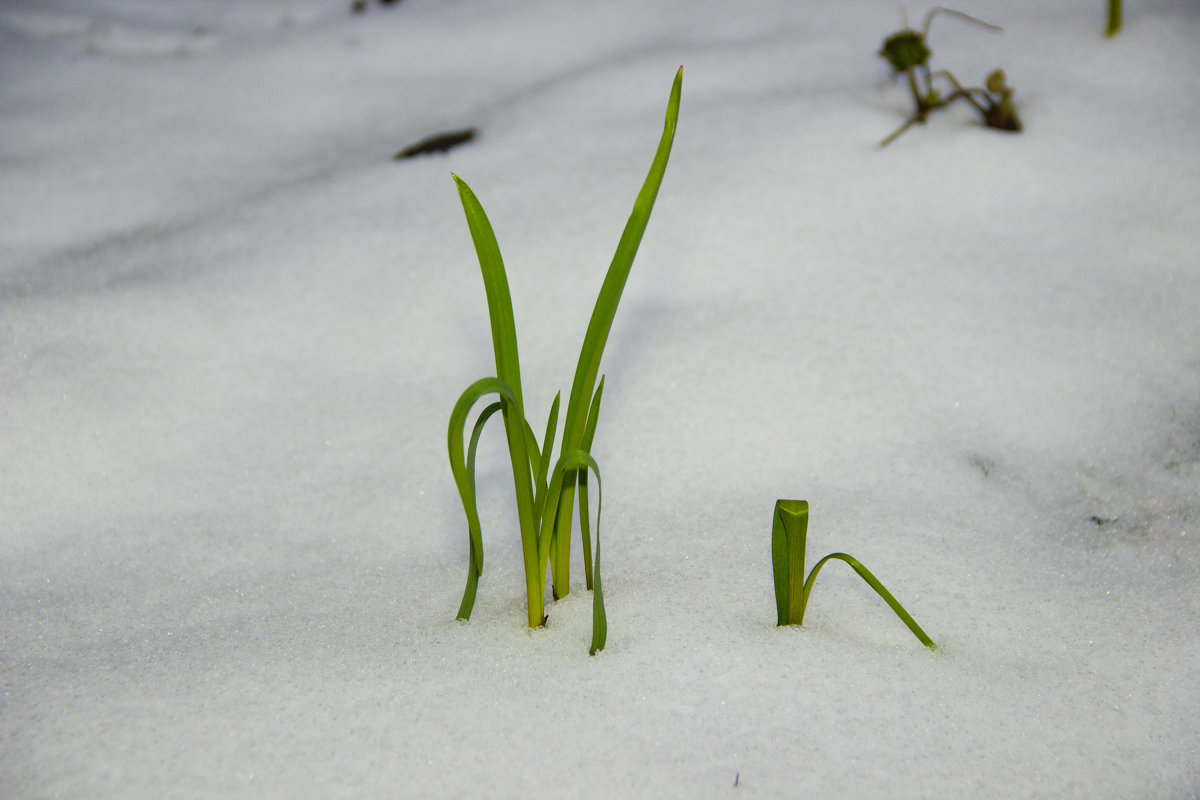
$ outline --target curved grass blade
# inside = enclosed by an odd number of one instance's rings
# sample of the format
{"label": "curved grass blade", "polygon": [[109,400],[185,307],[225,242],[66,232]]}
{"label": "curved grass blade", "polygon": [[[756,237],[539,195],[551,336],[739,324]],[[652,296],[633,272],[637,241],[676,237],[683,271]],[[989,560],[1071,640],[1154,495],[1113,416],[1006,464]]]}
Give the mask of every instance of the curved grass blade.
{"label": "curved grass blade", "polygon": [[835,559],[846,562],[879,594],[909,629],[927,648],[936,649],[936,644],[932,641],[903,607],[873,574],[863,565],[850,555],[838,552],[830,554],[818,561],[805,583],[801,603],[801,619],[818,572],[826,562]]}
{"label": "curved grass blade", "polygon": [[[564,451],[577,449],[581,447],[588,406],[592,397],[603,352],[625,284],[645,230],[667,166],[677,124],[681,94],[683,71],[681,66],[674,80],[668,103],[662,136],[648,174],[638,194],[603,283],[586,330],[568,402],[562,446]],[[555,548],[555,591],[565,594],[568,584],[570,537],[574,480],[563,485],[556,517],[558,527],[562,529]]]}
{"label": "curved grass blade", "polygon": [[[473,607],[476,582],[483,569],[483,548],[475,494],[474,469],[475,450],[484,424],[505,400],[512,402],[515,397],[507,384],[497,378],[489,377],[474,382],[463,392],[453,408],[448,428],[448,449],[451,468],[468,523],[470,560],[467,586],[457,619],[468,619]],[[482,397],[493,393],[498,394],[503,400],[487,407],[481,414],[473,430],[467,453],[464,458],[462,446],[466,423],[471,407]]]}
{"label": "curved grass blade", "polygon": [[[481,531],[476,511],[473,529],[469,520],[469,531],[474,530],[475,536],[469,535],[469,560],[467,581],[456,619],[465,620],[469,619],[475,600],[479,578],[483,568],[483,553],[481,539]],[[467,455],[466,469],[471,489],[472,511],[475,511],[474,501],[475,493],[475,458],[479,439],[486,423],[494,414],[502,408],[502,403],[498,401],[487,406],[477,419],[473,428]]]}
{"label": "curved grass blade", "polygon": [[[600,529],[602,506],[602,489],[599,468],[597,463],[590,454],[582,450],[573,450],[563,453],[555,467],[551,483],[560,484],[573,472],[590,470],[595,474],[597,491],[596,546],[593,568],[594,581],[593,586],[593,632],[589,651],[589,655],[594,655],[605,646],[607,633],[607,623],[600,577]],[[543,536],[550,536],[549,527],[554,523],[543,521]]]}

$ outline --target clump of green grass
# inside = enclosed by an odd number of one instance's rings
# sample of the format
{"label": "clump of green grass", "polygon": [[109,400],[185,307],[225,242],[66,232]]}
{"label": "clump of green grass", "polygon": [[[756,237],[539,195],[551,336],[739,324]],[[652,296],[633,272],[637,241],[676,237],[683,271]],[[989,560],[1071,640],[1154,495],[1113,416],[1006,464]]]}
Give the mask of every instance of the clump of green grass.
{"label": "clump of green grass", "polygon": [[852,556],[844,553],[832,553],[820,559],[805,579],[805,555],[809,508],[808,501],[780,500],[775,505],[772,534],[772,557],[777,608],[777,626],[802,625],[807,604],[816,578],[822,567],[830,560],[843,560],[877,592],[913,633],[926,647],[936,650],[936,646],[903,607],[871,572]]}
{"label": "clump of green grass", "polygon": [[[601,489],[599,468],[591,453],[605,379],[597,380],[601,358],[622,292],[665,173],[676,127],[682,86],[682,67],[672,85],[660,143],[599,292],[584,338],[568,400],[558,460],[553,460],[561,393],[554,398],[540,447],[524,408],[515,326],[507,278],[494,232],[479,200],[463,180],[454,176],[482,271],[487,297],[497,375],[475,381],[459,398],[450,417],[448,443],[451,467],[467,518],[470,554],[467,581],[457,619],[470,619],[483,566],[483,548],[475,492],[475,454],[486,422],[499,412],[504,424],[513,472],[525,574],[529,627],[545,625],[545,578],[549,564],[554,600],[568,595],[572,519],[577,496],[586,585],[593,593],[593,630],[589,653],[593,655],[605,646],[607,628],[600,574],[600,511]],[[597,502],[595,552],[593,559],[588,501],[588,471],[596,477]],[[491,394],[498,397],[477,416],[464,454],[465,426],[474,403]]]}

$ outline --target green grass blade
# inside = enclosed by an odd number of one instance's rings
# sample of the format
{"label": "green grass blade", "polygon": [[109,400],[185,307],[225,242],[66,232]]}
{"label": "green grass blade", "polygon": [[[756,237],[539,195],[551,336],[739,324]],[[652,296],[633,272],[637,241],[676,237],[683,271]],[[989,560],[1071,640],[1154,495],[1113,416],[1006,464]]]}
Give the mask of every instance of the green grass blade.
{"label": "green grass blade", "polygon": [[598,422],[599,413],[604,387],[604,376],[601,377],[591,401],[580,449],[589,453],[593,442]]}
{"label": "green grass blade", "polygon": [[497,378],[489,377],[474,382],[462,394],[453,408],[448,428],[448,451],[452,471],[468,523],[470,564],[468,584],[458,615],[458,619],[468,619],[471,612],[475,593],[474,582],[483,569],[483,551],[480,525],[476,502],[474,479],[474,464],[476,447],[483,426],[500,404],[489,405],[481,414],[474,427],[466,456],[463,452],[463,440],[466,422],[471,408],[481,397],[494,393],[511,402],[514,396],[510,388]]}
{"label": "green grass blade", "polygon": [[517,341],[510,293],[502,259],[492,226],[478,199],[466,183],[456,175],[452,175],[457,187],[480,264],[486,291],[497,372],[497,376],[512,388],[518,409],[523,417],[523,407]]}
{"label": "green grass blade", "polygon": [[[607,635],[607,624],[600,573],[600,530],[602,507],[602,488],[598,464],[590,454],[581,450],[573,450],[563,453],[555,467],[551,483],[561,484],[565,478],[576,471],[585,471],[589,469],[595,474],[597,493],[597,513],[595,533],[595,556],[593,562],[593,630],[589,653],[591,655],[604,648]],[[543,521],[543,535],[549,536],[553,522]]]}
{"label": "green grass blade", "polygon": [[603,649],[606,643],[607,633],[607,619],[604,605],[600,566],[600,538],[599,534],[600,522],[600,479],[597,471],[597,490],[598,498],[594,564],[593,603],[593,633],[588,654],[594,656],[596,652]]}
{"label": "green grass blade", "polygon": [[1110,37],[1114,36],[1120,30],[1122,23],[1122,4],[1121,0],[1108,0],[1108,8],[1106,34]]}
{"label": "green grass blade", "polygon": [[472,491],[475,487],[475,465],[478,442],[486,423],[494,414],[502,409],[503,403],[498,401],[486,407],[480,414],[473,428],[467,453],[466,468]]}
{"label": "green grass blade", "polygon": [[[470,551],[467,580],[460,606],[456,616],[456,620],[469,620],[475,602],[480,574],[475,570],[474,563],[476,558],[474,541],[470,546]],[[481,553],[478,560],[482,560]]]}
{"label": "green grass blade", "polygon": [[472,611],[477,591],[478,581],[483,569],[483,553],[480,527],[474,503],[475,491],[475,469],[477,446],[483,430],[488,420],[503,407],[503,403],[498,401],[487,406],[480,414],[473,428],[467,453],[466,468],[471,488],[472,510],[476,512],[473,529],[469,521],[469,566],[467,581],[462,600],[455,619],[468,620]]}
{"label": "green grass blade", "polygon": [[[578,475],[578,498],[580,517],[580,525],[586,588],[593,591],[593,573],[588,496],[588,470],[579,470]],[[604,386],[604,376],[602,375],[599,382],[588,413],[581,450],[590,453],[598,421],[599,410]]]}
{"label": "green grass blade", "polygon": [[[564,451],[580,449],[588,406],[592,398],[603,352],[624,287],[645,230],[667,166],[678,119],[683,72],[681,67],[674,80],[668,103],[662,136],[648,174],[638,195],[604,280],[585,334],[568,402],[562,445]],[[556,542],[556,577],[562,575],[562,588],[566,586],[566,575],[569,570],[569,554],[574,480],[562,486],[556,525],[561,529]]]}
{"label": "green grass blade", "polygon": [[540,473],[542,465],[542,454],[539,448],[536,436],[528,420],[524,420],[524,431],[525,445],[529,460],[530,471],[535,477],[535,497],[537,490],[536,476]]}
{"label": "green grass blade", "polygon": [[777,608],[777,625],[802,625],[804,608],[803,599],[803,586],[805,563],[806,537],[809,514],[809,505],[807,501],[787,500],[777,500],[774,512],[772,531],[772,560]]}
{"label": "green grass blade", "polygon": [[584,415],[591,400],[603,352],[622,293],[653,208],[667,166],[677,124],[681,94],[683,73],[681,67],[675,78],[669,99],[662,136],[647,176],[637,198],[605,277],[585,334],[569,400],[567,425],[564,442],[576,447],[582,440]]}
{"label": "green grass blade", "polygon": [[511,396],[502,409],[512,467],[526,576],[529,623],[532,628],[540,626],[544,617],[544,570],[540,579],[535,575],[538,564],[538,534],[531,458],[523,405],[516,334],[510,293],[502,260],[492,227],[479,201],[467,184],[455,175],[455,180],[480,264],[487,297],[498,378],[509,387]]}
{"label": "green grass blade", "polygon": [[550,410],[545,435],[543,441],[542,457],[539,470],[537,472],[537,519],[540,520],[544,510],[546,484],[550,459],[553,449],[557,427],[557,421],[561,398],[561,391],[555,397]]}
{"label": "green grass blade", "polygon": [[932,641],[903,607],[875,576],[863,565],[850,555],[843,553],[833,553],[821,559],[814,567],[804,586],[801,608],[806,604],[817,575],[824,564],[833,559],[841,560],[850,565],[885,601],[910,630],[927,648],[936,649],[936,644]]}

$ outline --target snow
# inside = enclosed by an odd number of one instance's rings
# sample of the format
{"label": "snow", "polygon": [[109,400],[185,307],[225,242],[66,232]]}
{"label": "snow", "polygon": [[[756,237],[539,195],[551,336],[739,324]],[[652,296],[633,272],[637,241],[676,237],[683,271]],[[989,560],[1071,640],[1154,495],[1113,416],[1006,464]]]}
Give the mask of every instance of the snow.
{"label": "snow", "polygon": [[[975,0],[956,7],[1005,27],[1000,36],[942,18],[930,34],[936,62],[972,84],[1002,64],[1027,128],[1018,136],[981,129],[964,108],[938,114],[882,151],[874,146],[906,117],[906,96],[874,51],[900,25],[895,3],[410,0],[354,16],[341,0],[145,4],[119,0],[9,0],[0,19],[0,796],[239,797],[1194,797],[1200,794],[1200,284],[1200,8],[1186,0],[1126,4],[1126,30],[1105,40],[1101,3]],[[568,389],[587,315],[657,141],[672,76],[685,65],[682,113],[669,169],[605,353],[606,401],[594,451],[604,475],[604,576],[609,646],[589,659],[591,604],[576,565],[573,594],[549,607],[549,627],[529,632],[507,454],[498,427],[483,438],[479,482],[487,564],[472,620],[454,622],[468,558],[465,526],[445,454],[445,423],[460,391],[493,370],[483,286],[450,171],[470,182],[494,223],[512,284],[528,407],[538,428],[556,389]],[[884,582],[941,647],[929,653],[851,570],[831,564],[818,581],[803,628],[776,629],[769,549],[772,506],[778,497],[810,500],[809,562],[836,549],[854,554]],[[434,132],[477,125],[481,138],[448,154],[394,163],[392,153]]]}

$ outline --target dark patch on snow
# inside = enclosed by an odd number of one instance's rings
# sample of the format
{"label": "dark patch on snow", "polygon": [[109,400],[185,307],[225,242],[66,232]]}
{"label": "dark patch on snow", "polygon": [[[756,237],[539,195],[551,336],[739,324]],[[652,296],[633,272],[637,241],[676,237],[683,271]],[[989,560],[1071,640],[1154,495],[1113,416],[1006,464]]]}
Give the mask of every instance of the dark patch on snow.
{"label": "dark patch on snow", "polygon": [[423,155],[448,152],[450,150],[472,141],[477,137],[477,131],[474,127],[465,129],[443,132],[430,136],[404,148],[394,156],[393,160],[404,160]]}

